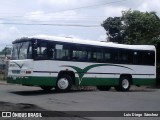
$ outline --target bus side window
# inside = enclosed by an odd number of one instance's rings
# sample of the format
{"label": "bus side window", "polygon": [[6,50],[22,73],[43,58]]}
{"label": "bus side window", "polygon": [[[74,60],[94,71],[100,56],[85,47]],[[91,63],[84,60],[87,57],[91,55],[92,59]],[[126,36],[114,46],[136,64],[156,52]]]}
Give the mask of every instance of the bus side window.
{"label": "bus side window", "polygon": [[111,53],[107,52],[109,53],[104,53],[104,61],[107,62],[111,62]]}
{"label": "bus side window", "polygon": [[103,54],[104,53],[100,52],[95,53],[97,54],[97,62],[102,62],[103,60]]}
{"label": "bus side window", "polygon": [[119,63],[123,64],[127,64],[129,60],[128,59],[128,51],[124,50],[119,50]]}
{"label": "bus side window", "polygon": [[114,49],[116,50],[113,50],[112,57],[113,55],[113,61],[111,62],[115,63],[119,63],[119,58],[118,49]]}
{"label": "bus side window", "polygon": [[142,52],[140,51],[134,51],[133,54],[133,64],[142,65],[143,65],[143,61]]}
{"label": "bus side window", "polygon": [[48,52],[48,58],[51,59],[55,59],[55,52],[54,48],[50,48]]}
{"label": "bus side window", "polygon": [[56,59],[65,60],[69,60],[70,58],[70,50],[68,46],[66,45],[62,45],[56,44]]}
{"label": "bus side window", "polygon": [[30,42],[27,53],[27,58],[30,59],[32,58],[32,46]]}
{"label": "bus side window", "polygon": [[76,54],[78,54],[76,50],[73,50],[72,56],[72,60],[76,61],[78,59],[78,55]]}
{"label": "bus side window", "polygon": [[[85,46],[73,45],[71,50],[72,52],[71,53],[71,57],[73,61],[84,61],[82,62],[87,61],[89,61],[89,57],[90,57],[91,57],[91,55],[91,53],[89,54],[88,47],[88,46],[83,45]],[[89,56],[87,55],[90,55],[90,56]]]}
{"label": "bus side window", "polygon": [[38,43],[37,46],[36,55],[36,59],[41,60],[42,59],[43,60],[48,58],[47,53],[47,44],[43,43]]}
{"label": "bus side window", "polygon": [[150,51],[146,51],[144,52],[143,53],[143,64],[146,65],[154,65],[154,53]]}
{"label": "bus side window", "polygon": [[96,62],[97,59],[96,52],[93,52],[93,55],[91,59],[92,62]]}
{"label": "bus side window", "polygon": [[88,59],[87,51],[78,51],[79,53],[79,60],[82,61],[87,61]]}

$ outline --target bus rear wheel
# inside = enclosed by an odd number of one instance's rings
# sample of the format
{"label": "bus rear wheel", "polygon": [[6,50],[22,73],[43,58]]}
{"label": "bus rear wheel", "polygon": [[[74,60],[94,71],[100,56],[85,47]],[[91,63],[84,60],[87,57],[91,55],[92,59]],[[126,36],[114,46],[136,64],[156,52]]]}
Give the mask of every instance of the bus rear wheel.
{"label": "bus rear wheel", "polygon": [[58,78],[55,89],[60,92],[67,92],[71,89],[72,85],[72,79],[69,75],[65,74],[63,75],[62,75]]}
{"label": "bus rear wheel", "polygon": [[97,90],[98,89],[102,91],[106,91],[110,90],[111,86],[97,86]]}
{"label": "bus rear wheel", "polygon": [[127,76],[122,76],[121,78],[120,76],[119,85],[114,87],[116,88],[115,89],[118,91],[129,91],[131,85],[131,81],[129,77]]}

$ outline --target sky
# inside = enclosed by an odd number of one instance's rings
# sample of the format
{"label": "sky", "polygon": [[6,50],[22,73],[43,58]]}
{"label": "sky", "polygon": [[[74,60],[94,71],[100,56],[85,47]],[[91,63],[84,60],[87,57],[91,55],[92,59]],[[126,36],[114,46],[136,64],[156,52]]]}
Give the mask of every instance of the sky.
{"label": "sky", "polygon": [[0,51],[6,46],[11,45],[14,40],[18,38],[39,35],[50,35],[57,36],[70,37],[82,39],[86,39],[102,41],[106,40],[106,33],[104,29],[101,25],[106,18],[110,17],[121,16],[121,12],[125,10],[139,10],[143,12],[149,11],[155,11],[159,17],[160,15],[160,0],[0,0]]}

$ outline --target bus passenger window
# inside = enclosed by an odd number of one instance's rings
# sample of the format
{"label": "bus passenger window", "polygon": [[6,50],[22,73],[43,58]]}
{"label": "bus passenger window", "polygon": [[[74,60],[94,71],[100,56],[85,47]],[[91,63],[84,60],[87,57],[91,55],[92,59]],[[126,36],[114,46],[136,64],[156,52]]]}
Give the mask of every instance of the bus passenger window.
{"label": "bus passenger window", "polygon": [[82,61],[87,61],[88,59],[87,52],[85,51],[79,51],[79,60]]}
{"label": "bus passenger window", "polygon": [[103,60],[103,53],[99,52],[97,52],[97,62],[102,62]]}
{"label": "bus passenger window", "polygon": [[70,58],[69,54],[69,50],[68,46],[62,45],[56,45],[56,59],[65,60],[69,60]]}
{"label": "bus passenger window", "polygon": [[51,59],[55,59],[55,53],[54,48],[51,48],[48,52],[48,57]]}
{"label": "bus passenger window", "polygon": [[111,54],[110,53],[106,53],[105,52],[104,57],[105,62],[110,62],[111,58]]}
{"label": "bus passenger window", "polygon": [[37,47],[36,56],[37,54],[36,59],[40,59],[38,60],[43,59],[41,60],[46,59],[48,58],[47,53],[47,44],[39,43],[38,43]]}

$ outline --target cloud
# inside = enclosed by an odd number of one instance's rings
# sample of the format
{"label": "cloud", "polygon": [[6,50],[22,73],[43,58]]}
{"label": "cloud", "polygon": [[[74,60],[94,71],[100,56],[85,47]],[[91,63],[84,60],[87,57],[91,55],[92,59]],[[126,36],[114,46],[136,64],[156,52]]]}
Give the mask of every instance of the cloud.
{"label": "cloud", "polygon": [[116,6],[118,7],[113,6],[109,6],[105,8],[105,13],[106,17],[113,17],[117,16],[115,17],[120,16],[122,15],[122,11],[128,10],[128,8],[127,7],[119,6],[120,7]]}
{"label": "cloud", "polygon": [[1,24],[0,27],[0,37],[1,35],[0,40],[0,44],[1,42],[0,46],[0,50],[1,50],[7,45],[11,45],[13,40],[18,39],[16,38],[20,36],[20,33],[18,29],[14,26],[9,27]]}
{"label": "cloud", "polygon": [[105,1],[107,0],[79,0],[81,1],[77,0],[39,0],[39,3],[44,6],[44,5],[52,7],[50,6],[56,6],[56,9],[58,7],[59,8],[63,8],[63,9],[67,8],[74,7],[74,8],[80,6],[78,7],[82,6],[91,5],[98,3],[100,3]]}
{"label": "cloud", "polygon": [[98,41],[107,41],[106,38],[108,36],[104,35],[100,35],[98,39]]}
{"label": "cloud", "polygon": [[50,6],[55,6],[60,5],[58,6],[69,5],[74,4],[78,1],[72,0],[47,0],[43,1],[45,0],[41,0],[39,1],[43,4],[52,5]]}
{"label": "cloud", "polygon": [[154,0],[150,1],[150,0],[145,1],[147,0],[143,1],[143,3],[138,6],[137,9],[144,12],[149,11],[153,11],[160,12],[159,7],[160,9],[160,0]]}
{"label": "cloud", "polygon": [[35,12],[27,13],[24,17],[25,20],[35,21],[44,22],[42,21],[47,22],[62,21],[60,22],[74,20],[79,20],[82,16],[75,11],[68,11],[60,13],[46,13],[43,11],[37,11]]}

